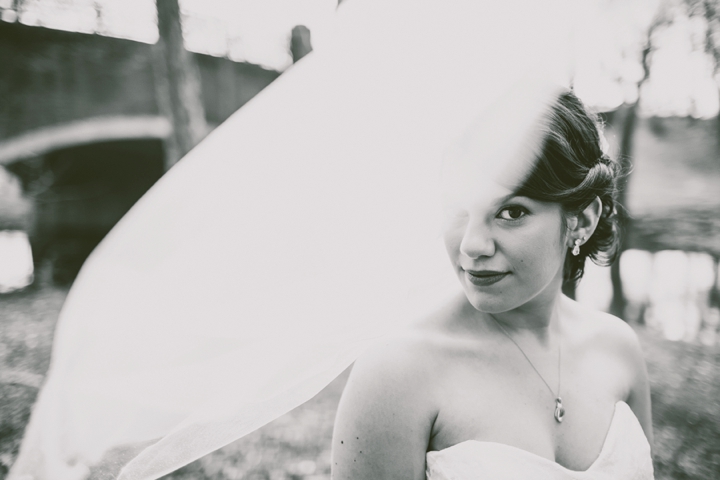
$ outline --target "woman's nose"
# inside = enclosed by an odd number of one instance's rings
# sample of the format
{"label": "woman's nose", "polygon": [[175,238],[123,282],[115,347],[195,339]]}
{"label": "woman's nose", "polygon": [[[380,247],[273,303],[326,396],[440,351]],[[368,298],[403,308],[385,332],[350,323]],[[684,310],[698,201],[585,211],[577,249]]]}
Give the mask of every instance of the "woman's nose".
{"label": "woman's nose", "polygon": [[484,256],[490,256],[494,255],[496,246],[490,227],[484,220],[469,221],[465,230],[460,246],[460,253],[474,259]]}

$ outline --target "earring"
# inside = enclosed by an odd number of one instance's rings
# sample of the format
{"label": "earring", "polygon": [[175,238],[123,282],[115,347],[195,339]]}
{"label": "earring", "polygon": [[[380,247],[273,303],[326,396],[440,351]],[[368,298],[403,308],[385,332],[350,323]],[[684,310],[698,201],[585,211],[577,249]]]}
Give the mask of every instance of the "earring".
{"label": "earring", "polygon": [[578,238],[576,238],[574,242],[574,246],[572,250],[572,254],[575,256],[578,256],[580,252],[580,247],[581,243],[585,240],[585,237],[582,237],[582,239]]}

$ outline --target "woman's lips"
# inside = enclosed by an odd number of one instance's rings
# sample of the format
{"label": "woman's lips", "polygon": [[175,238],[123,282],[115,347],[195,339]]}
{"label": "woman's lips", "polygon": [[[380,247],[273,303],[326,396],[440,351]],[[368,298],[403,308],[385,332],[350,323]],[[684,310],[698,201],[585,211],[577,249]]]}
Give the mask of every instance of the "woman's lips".
{"label": "woman's lips", "polygon": [[506,272],[487,270],[474,271],[464,269],[467,280],[477,286],[487,286],[495,284],[510,274],[510,272]]}

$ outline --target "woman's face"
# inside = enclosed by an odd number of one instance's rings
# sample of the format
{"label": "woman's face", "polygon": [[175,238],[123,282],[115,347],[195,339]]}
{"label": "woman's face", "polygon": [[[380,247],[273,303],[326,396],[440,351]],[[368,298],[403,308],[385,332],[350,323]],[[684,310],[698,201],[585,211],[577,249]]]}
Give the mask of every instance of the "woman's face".
{"label": "woman's face", "polygon": [[554,203],[539,202],[526,197],[513,196],[512,191],[507,188],[487,182],[481,192],[466,196],[461,204],[446,205],[446,221],[444,239],[449,256],[470,303],[480,311],[488,313],[502,313],[518,308],[534,300],[553,299],[561,288],[564,259],[567,251],[561,205]]}

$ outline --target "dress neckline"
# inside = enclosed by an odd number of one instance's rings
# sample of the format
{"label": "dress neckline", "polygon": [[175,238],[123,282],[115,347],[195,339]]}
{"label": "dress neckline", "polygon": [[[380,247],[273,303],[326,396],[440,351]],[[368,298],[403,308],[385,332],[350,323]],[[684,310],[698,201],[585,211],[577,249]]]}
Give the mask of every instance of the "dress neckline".
{"label": "dress neckline", "polygon": [[612,417],[600,451],[597,457],[586,470],[573,470],[563,466],[557,462],[544,457],[521,448],[499,442],[476,440],[472,439],[463,441],[451,446],[440,450],[428,452],[427,455],[440,454],[464,446],[472,444],[490,446],[504,449],[508,449],[537,460],[538,461],[551,465],[564,471],[578,474],[589,473],[602,459],[605,456],[615,431],[618,417],[618,405],[623,404],[623,409],[627,409],[633,417],[634,415],[626,402],[620,400],[615,403]]}

